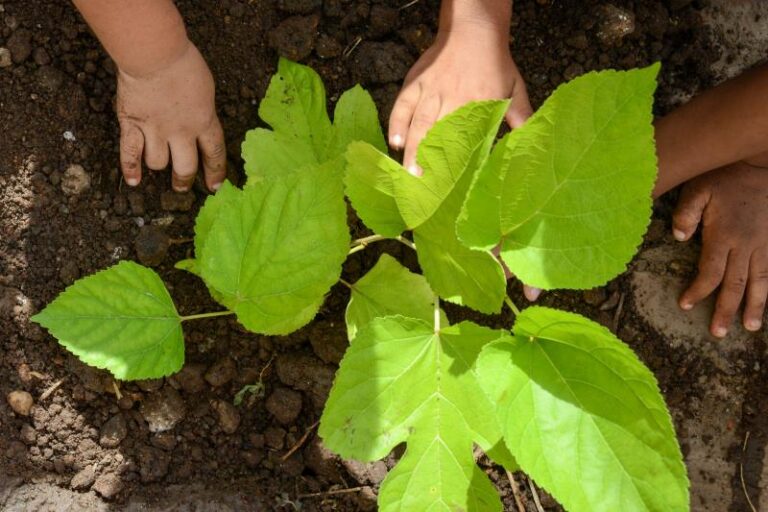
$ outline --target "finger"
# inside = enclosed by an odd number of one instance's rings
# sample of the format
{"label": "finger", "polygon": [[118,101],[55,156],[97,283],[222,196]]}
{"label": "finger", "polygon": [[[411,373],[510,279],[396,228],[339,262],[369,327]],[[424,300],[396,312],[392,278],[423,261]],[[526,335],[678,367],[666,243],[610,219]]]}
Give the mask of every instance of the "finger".
{"label": "finger", "polygon": [[417,152],[419,144],[436,121],[440,112],[441,104],[441,100],[436,96],[422,97],[414,113],[408,132],[406,140],[403,163],[409,173],[418,176],[422,175],[422,170],[418,166],[416,160]]}
{"label": "finger", "polygon": [[525,84],[521,79],[516,79],[510,106],[505,116],[507,122],[512,129],[517,128],[524,124],[527,119],[533,114]]}
{"label": "finger", "polygon": [[163,170],[168,167],[170,156],[168,144],[165,140],[150,133],[145,132],[145,142],[144,157],[146,165],[150,169],[158,171]]}
{"label": "finger", "polygon": [[529,302],[534,302],[538,299],[540,295],[542,290],[537,288],[526,285],[523,286],[524,295]]}
{"label": "finger", "polygon": [[178,192],[184,192],[190,189],[194,181],[198,165],[198,159],[197,146],[194,140],[185,139],[171,141],[171,150],[173,166],[172,177],[172,188]]}
{"label": "finger", "polygon": [[721,338],[725,336],[733,322],[734,318],[743,298],[749,271],[749,254],[740,253],[732,250],[728,257],[727,265],[712,319],[710,330],[713,335]]}
{"label": "finger", "polygon": [[694,305],[713,292],[722,282],[726,267],[729,251],[727,247],[721,244],[713,244],[705,240],[701,253],[699,261],[699,271],[696,277],[689,287],[684,291],[679,300],[679,304],[682,309],[687,310],[692,309]]}
{"label": "finger", "polygon": [[389,145],[394,149],[399,150],[403,149],[416,106],[418,102],[420,91],[418,85],[408,85],[403,88],[399,94],[396,100],[390,115],[388,131],[388,135]]}
{"label": "finger", "polygon": [[758,250],[753,253],[750,260],[749,277],[747,285],[746,302],[743,318],[743,322],[746,329],[750,331],[756,331],[760,329],[762,325],[762,321],[766,305],[766,299],[768,296],[768,251],[764,250]]}
{"label": "finger", "polygon": [[138,185],[141,180],[141,159],[144,149],[144,135],[138,127],[132,124],[121,125],[120,142],[120,159],[121,167],[125,181],[131,187]]}
{"label": "finger", "polygon": [[711,197],[709,190],[689,185],[684,187],[673,215],[673,236],[679,241],[686,241],[694,234],[701,220],[704,211]]}
{"label": "finger", "polygon": [[198,142],[200,149],[206,185],[210,191],[217,191],[226,177],[227,170],[226,149],[223,130],[218,120],[216,120],[215,124],[210,130],[199,137]]}

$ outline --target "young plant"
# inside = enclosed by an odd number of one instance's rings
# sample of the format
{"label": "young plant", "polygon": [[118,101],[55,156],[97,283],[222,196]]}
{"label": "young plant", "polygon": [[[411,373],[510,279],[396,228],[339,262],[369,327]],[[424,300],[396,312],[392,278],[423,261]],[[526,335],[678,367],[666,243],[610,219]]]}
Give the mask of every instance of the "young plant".
{"label": "young plant", "polygon": [[[571,511],[688,511],[688,481],[670,417],[653,375],[627,346],[605,328],[581,316],[539,306],[520,311],[507,296],[503,267],[491,251],[498,246],[502,260],[526,283],[543,289],[599,286],[623,271],[636,251],[649,219],[656,164],[650,113],[658,66],[632,71],[590,73],[560,87],[525,125],[494,144],[508,101],[473,102],[440,120],[419,147],[417,159],[425,174],[416,179],[389,157],[371,96],[357,87],[340,96],[332,124],[325,110],[325,89],[311,69],[282,60],[259,111],[272,130],[251,130],[242,146],[249,181],[242,190],[227,184],[202,207],[195,226],[195,258],[177,264],[201,277],[225,311],[180,317],[160,278],[151,270],[127,261],[76,282],[35,318],[84,362],[110,370],[120,379],[158,378],[181,369],[184,354],[181,321],[231,313],[252,332],[281,335],[298,329],[313,319],[331,285],[338,281],[345,257],[387,237],[397,239],[415,250],[424,275],[414,274],[386,253],[357,283],[342,281],[352,293],[345,317],[350,345],[342,361],[320,422],[319,433],[327,447],[343,456],[371,462],[385,456],[400,443],[407,443],[405,454],[380,486],[379,505],[382,511],[460,510],[501,511],[500,497],[474,460],[474,445],[508,470],[523,469]],[[494,314],[506,303],[517,317],[511,330],[495,330],[466,321],[452,325],[440,307],[440,299]],[[375,234],[349,244],[344,191],[359,217]]]}

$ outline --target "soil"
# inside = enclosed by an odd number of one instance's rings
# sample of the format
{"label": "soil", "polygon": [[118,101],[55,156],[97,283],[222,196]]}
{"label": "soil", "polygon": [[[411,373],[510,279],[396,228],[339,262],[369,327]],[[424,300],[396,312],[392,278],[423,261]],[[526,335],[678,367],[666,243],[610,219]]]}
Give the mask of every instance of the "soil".
{"label": "soil", "polygon": [[[27,319],[76,279],[128,257],[156,265],[183,315],[216,309],[202,284],[189,274],[173,269],[173,263],[190,255],[194,216],[206,197],[201,188],[185,195],[171,192],[168,173],[150,173],[136,191],[122,187],[118,169],[118,128],[113,114],[114,66],[68,2],[0,0],[0,317],[0,396],[24,390],[34,398],[30,409],[0,399],[0,504],[7,510],[205,509],[230,510],[368,510],[375,507],[375,491],[396,456],[368,465],[340,461],[321,446],[314,429],[346,343],[343,318],[348,292],[336,286],[313,324],[286,338],[251,335],[229,319],[212,319],[186,324],[186,367],[172,378],[134,383],[116,383],[106,374],[83,365]],[[664,279],[686,280],[694,273],[695,248],[686,248],[677,267],[651,251],[675,246],[668,234],[670,201],[659,202],[643,251],[627,273],[603,288],[583,293],[546,293],[541,302],[584,314],[611,327],[640,354],[657,376],[672,411],[691,472],[694,510],[747,510],[745,490],[756,507],[768,505],[759,495],[767,480],[762,460],[768,443],[765,334],[741,335],[731,350],[717,345],[696,330],[706,325],[706,315],[681,322],[665,294],[651,296],[649,290],[671,290]],[[239,145],[246,130],[261,125],[256,111],[280,54],[313,66],[323,76],[331,105],[341,92],[359,81],[373,93],[385,123],[403,76],[434,37],[439,1],[291,0],[197,2],[178,1],[192,38],[206,57],[217,79],[217,101],[233,169],[241,169]],[[707,23],[722,2],[697,0],[597,1],[518,0],[515,4],[513,51],[536,107],[559,83],[592,69],[636,67],[662,60],[657,114],[721,78],[712,72],[713,64],[727,60],[729,39],[720,38]],[[353,282],[372,266],[383,249],[415,268],[413,257],[400,245],[382,244],[349,258],[343,278]],[[508,510],[517,510],[506,474],[482,458],[481,464],[498,486]],[[516,475],[527,510],[535,510],[528,480]],[[448,310],[452,319],[482,318],[457,306]],[[488,325],[510,325],[510,316],[483,317]],[[540,492],[545,510],[560,510],[551,498]],[[233,398],[247,386],[241,405],[232,406]],[[523,303],[519,285],[511,284],[513,297]]]}

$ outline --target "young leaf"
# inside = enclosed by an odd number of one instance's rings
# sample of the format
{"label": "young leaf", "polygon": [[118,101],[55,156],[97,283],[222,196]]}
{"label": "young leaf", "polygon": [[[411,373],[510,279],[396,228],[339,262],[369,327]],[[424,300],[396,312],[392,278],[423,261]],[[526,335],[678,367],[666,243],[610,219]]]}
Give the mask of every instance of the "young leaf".
{"label": "young leaf", "polygon": [[[425,278],[421,275],[412,273],[395,259],[387,254],[382,254],[376,265],[362,278],[352,285],[351,296],[346,312],[346,320],[348,337],[351,341],[359,330],[375,318],[400,314],[430,322],[434,320],[434,295]],[[441,325],[448,326],[449,322],[441,310]]]}
{"label": "young leaf", "polygon": [[[527,284],[541,288],[589,288],[603,284],[623,271],[639,245],[650,218],[652,189],[656,173],[656,160],[652,122],[652,104],[659,65],[638,70],[592,72],[560,87],[524,125],[510,133],[499,145],[503,154],[491,160],[469,194],[458,226],[459,236],[473,247],[482,249],[501,241],[501,256],[512,272]],[[479,229],[487,220],[490,225]]]}
{"label": "young leaf", "polygon": [[240,190],[234,188],[220,199],[218,194],[209,199],[218,210],[216,222],[210,226],[198,257],[197,269],[207,285],[218,293],[217,299],[236,313],[239,321],[249,330],[264,334],[287,334],[303,326],[314,317],[330,287],[338,280],[350,241],[346,221],[346,210],[341,182],[329,169],[335,162],[287,175],[279,179],[267,180]]}
{"label": "young leaf", "polygon": [[116,265],[79,280],[69,287],[42,311],[31,319],[49,330],[62,345],[87,364],[110,371],[117,379],[128,380],[159,378],[181,370],[184,360],[184,344],[180,318],[169,294],[161,279],[153,270],[129,261],[122,261]]}
{"label": "young leaf", "polygon": [[375,318],[359,331],[342,361],[322,417],[319,432],[326,446],[344,457],[367,461],[381,459],[401,442],[408,442],[404,456],[383,482],[379,496],[380,511],[443,510],[500,511],[501,505],[496,491],[473,461],[473,441],[487,450],[496,445],[501,439],[492,404],[479,385],[474,368],[475,361],[482,347],[506,334],[466,322],[435,332],[433,325],[422,320],[399,317]]}
{"label": "young leaf", "polygon": [[688,480],[671,421],[654,377],[629,348],[605,328],[578,315],[541,307],[532,307],[522,312],[514,326],[514,337],[487,345],[478,359],[477,369],[482,387],[495,403],[506,443],[522,468],[571,512],[602,510],[641,511],[688,511]]}
{"label": "young leaf", "polygon": [[356,140],[364,140],[385,151],[386,147],[375,104],[369,94],[359,86],[345,92],[336,105],[334,126],[332,126],[326,108],[325,88],[318,74],[310,68],[282,58],[259,109],[259,115],[273,130],[258,128],[248,132],[242,146],[242,154],[247,175],[251,181],[266,179],[291,173],[306,167],[325,163],[343,155],[349,142]]}

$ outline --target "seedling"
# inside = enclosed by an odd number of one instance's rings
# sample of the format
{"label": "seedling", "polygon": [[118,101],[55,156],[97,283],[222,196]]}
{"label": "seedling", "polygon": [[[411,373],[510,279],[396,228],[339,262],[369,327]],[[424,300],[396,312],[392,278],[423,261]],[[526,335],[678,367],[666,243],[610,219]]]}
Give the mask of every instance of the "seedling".
{"label": "seedling", "polygon": [[[242,147],[249,181],[242,190],[227,184],[201,208],[195,227],[195,258],[177,264],[201,277],[225,311],[180,316],[160,278],[151,270],[127,261],[74,283],[35,318],[84,362],[107,369],[121,379],[157,378],[179,371],[184,361],[182,321],[232,314],[250,331],[271,335],[289,334],[311,321],[340,272],[344,258],[382,239],[396,238],[416,251],[423,275],[412,273],[387,254],[357,283],[343,282],[352,292],[346,315],[349,344],[321,419],[319,433],[327,447],[345,457],[368,461],[385,457],[397,444],[406,443],[406,452],[381,485],[378,503],[382,511],[501,511],[499,495],[473,459],[475,444],[508,470],[523,469],[571,511],[688,511],[688,481],[670,417],[653,375],[624,343],[603,327],[581,316],[538,306],[520,311],[507,295],[503,267],[490,250],[499,246],[501,258],[525,283],[545,289],[597,287],[622,272],[637,249],[649,219],[656,164],[650,113],[658,66],[633,71],[590,73],[560,87],[528,122],[494,144],[508,101],[473,102],[440,120],[419,147],[417,159],[424,177],[414,178],[388,156],[373,100],[359,86],[341,95],[332,123],[327,114],[324,88],[318,76],[308,68],[283,60],[260,107],[260,116],[273,128],[251,130]],[[516,316],[512,331],[492,329],[467,321],[452,325],[440,307],[441,300],[497,314],[506,303]],[[346,222],[345,194],[373,235],[351,242]]]}

